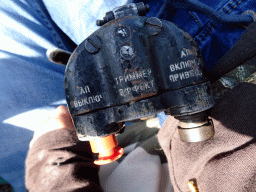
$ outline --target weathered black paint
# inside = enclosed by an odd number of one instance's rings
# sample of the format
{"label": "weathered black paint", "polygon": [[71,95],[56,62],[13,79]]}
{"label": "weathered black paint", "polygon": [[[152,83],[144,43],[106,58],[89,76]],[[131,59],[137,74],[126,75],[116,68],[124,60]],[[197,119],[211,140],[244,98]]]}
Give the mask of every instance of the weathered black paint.
{"label": "weathered black paint", "polygon": [[105,136],[117,132],[123,128],[122,122],[133,120],[152,115],[167,109],[170,114],[176,116],[180,116],[193,114],[201,112],[213,107],[214,103],[209,82],[204,71],[204,66],[200,51],[195,42],[190,35],[180,29],[172,23],[167,21],[161,20],[161,30],[158,34],[153,33],[147,23],[147,17],[133,16],[127,16],[109,22],[93,33],[91,36],[96,37],[101,41],[101,47],[99,51],[95,53],[88,52],[85,47],[88,38],[77,47],[69,60],[65,74],[65,90],[68,106],[76,127],[77,132],[80,138],[84,137]]}

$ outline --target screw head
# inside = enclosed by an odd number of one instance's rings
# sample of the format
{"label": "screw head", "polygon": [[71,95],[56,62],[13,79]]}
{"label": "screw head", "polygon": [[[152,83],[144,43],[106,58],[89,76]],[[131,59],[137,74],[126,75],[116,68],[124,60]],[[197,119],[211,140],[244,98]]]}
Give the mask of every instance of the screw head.
{"label": "screw head", "polygon": [[122,47],[120,51],[121,55],[125,60],[129,60],[132,59],[135,54],[133,48],[130,46],[126,45]]}
{"label": "screw head", "polygon": [[99,37],[92,35],[86,39],[85,42],[85,49],[90,53],[94,54],[98,52],[99,52],[99,51],[101,47],[101,39],[100,41]]}
{"label": "screw head", "polygon": [[160,21],[161,20],[155,17],[150,17],[152,18],[148,18],[145,22],[145,27],[149,34],[152,35],[156,35],[160,33],[162,26],[162,22]]}

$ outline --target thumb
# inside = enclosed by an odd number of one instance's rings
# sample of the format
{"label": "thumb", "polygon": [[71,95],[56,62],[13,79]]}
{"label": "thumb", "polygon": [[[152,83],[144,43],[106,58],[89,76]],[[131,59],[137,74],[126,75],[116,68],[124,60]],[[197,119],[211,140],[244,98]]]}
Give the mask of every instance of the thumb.
{"label": "thumb", "polygon": [[75,130],[73,122],[68,110],[69,109],[65,106],[60,106],[56,108],[52,117],[51,117],[44,122],[46,124],[53,130],[65,128],[73,130]]}
{"label": "thumb", "polygon": [[55,130],[64,129],[68,129],[75,132],[75,128],[71,117],[69,113],[68,108],[65,106],[61,106],[57,107],[50,118],[49,118],[40,125],[39,124],[39,128],[34,132],[34,134],[33,138],[30,143],[30,147],[32,147],[32,146],[36,139],[37,139],[44,134]]}

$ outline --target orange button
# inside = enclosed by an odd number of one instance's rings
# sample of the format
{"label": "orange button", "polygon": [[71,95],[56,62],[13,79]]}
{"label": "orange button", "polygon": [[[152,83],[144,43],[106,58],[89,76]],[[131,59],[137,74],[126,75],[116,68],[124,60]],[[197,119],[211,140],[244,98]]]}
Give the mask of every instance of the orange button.
{"label": "orange button", "polygon": [[104,137],[95,138],[95,139],[89,141],[91,146],[92,152],[95,153],[99,153],[99,158],[93,162],[96,164],[101,165],[110,163],[120,158],[123,154],[124,153],[123,148],[119,147],[115,136],[113,133],[112,135],[111,135]]}

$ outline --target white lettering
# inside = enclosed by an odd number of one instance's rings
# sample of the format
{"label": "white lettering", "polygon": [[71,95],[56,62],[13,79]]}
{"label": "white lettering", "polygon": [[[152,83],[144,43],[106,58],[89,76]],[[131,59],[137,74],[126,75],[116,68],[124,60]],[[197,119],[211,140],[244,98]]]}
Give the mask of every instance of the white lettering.
{"label": "white lettering", "polygon": [[196,57],[197,53],[196,51],[192,49],[192,50],[184,48],[183,49],[181,52],[181,58],[186,57],[190,55],[195,55]]}
{"label": "white lettering", "polygon": [[102,97],[101,95],[96,95],[95,97],[95,101],[98,102],[99,102]]}
{"label": "white lettering", "polygon": [[81,86],[80,91],[80,95],[87,93],[91,92],[90,91],[90,90],[89,86],[85,86],[83,89]]}
{"label": "white lettering", "polygon": [[135,72],[136,74],[136,78],[139,79],[143,77],[143,76],[142,72]]}
{"label": "white lettering", "polygon": [[136,79],[135,74],[133,73],[128,75],[130,76],[128,77],[130,77],[129,81],[132,81]]}
{"label": "white lettering", "polygon": [[120,76],[115,78],[116,84],[121,84],[123,82],[127,82],[137,80],[143,78],[149,77],[151,74],[151,69],[142,69],[144,70],[137,71],[127,74],[123,76]]}
{"label": "white lettering", "polygon": [[127,75],[125,76],[124,77],[126,83],[129,79],[129,75]]}
{"label": "white lettering", "polygon": [[136,92],[139,90],[139,86],[136,86],[136,85],[132,87],[132,90]]}
{"label": "white lettering", "polygon": [[94,101],[93,97],[89,97],[88,99],[89,103],[94,103]]}
{"label": "white lettering", "polygon": [[146,70],[143,70],[143,77],[147,77],[147,75]]}
{"label": "white lettering", "polygon": [[133,92],[137,92],[138,94],[138,92],[146,90],[151,89],[154,87],[154,80],[149,81],[151,82],[143,82],[137,85],[134,85],[132,88],[128,87],[123,89],[119,89],[119,93],[122,97],[123,96],[130,94],[133,90]]}
{"label": "white lettering", "polygon": [[177,81],[177,80],[179,76],[178,74],[174,74],[175,81]]}
{"label": "white lettering", "polygon": [[184,80],[189,78],[191,77],[198,76],[202,76],[202,72],[198,69],[194,69],[196,70],[192,70],[180,73],[174,74],[169,75],[169,78],[171,82],[175,82],[179,79],[178,78],[181,80]]}
{"label": "white lettering", "polygon": [[73,105],[75,108],[80,107],[91,104],[98,102],[100,102],[102,99],[103,98],[102,95],[95,95],[97,96],[93,96],[86,98],[84,98],[80,100],[73,101]]}
{"label": "white lettering", "polygon": [[179,76],[180,74],[180,78],[182,81],[185,77],[184,78],[184,73],[180,73]]}
{"label": "white lettering", "polygon": [[85,92],[83,88],[81,88],[80,96],[81,94],[85,94]]}
{"label": "white lettering", "polygon": [[85,105],[89,104],[88,100],[86,99],[88,98],[84,98],[83,100]]}
{"label": "white lettering", "polygon": [[123,76],[121,76],[119,77],[120,83],[123,81]]}
{"label": "white lettering", "polygon": [[126,88],[127,95],[128,94],[130,94],[131,90],[131,88],[130,87]]}
{"label": "white lettering", "polygon": [[78,105],[77,101],[74,101],[74,106],[75,108],[79,106]]}
{"label": "white lettering", "polygon": [[189,72],[185,71],[187,72],[184,72],[185,76],[185,78],[189,78]]}
{"label": "white lettering", "polygon": [[186,55],[184,51],[182,51],[181,54],[181,58],[186,57]]}
{"label": "white lettering", "polygon": [[118,78],[115,78],[116,82],[117,85],[118,83]]}
{"label": "white lettering", "polygon": [[154,86],[154,80],[151,80],[150,82],[152,86],[153,88]]}
{"label": "white lettering", "polygon": [[145,89],[150,89],[150,86],[147,84],[150,82],[145,82]]}
{"label": "white lettering", "polygon": [[85,87],[86,93],[90,92],[89,86],[87,86]]}
{"label": "white lettering", "polygon": [[170,75],[169,78],[171,82],[175,82],[174,77],[173,75]]}
{"label": "white lettering", "polygon": [[181,69],[185,68],[184,62],[180,62]]}
{"label": "white lettering", "polygon": [[172,82],[176,82],[178,77],[180,76],[177,74],[172,74],[174,75],[170,75],[169,77]]}
{"label": "white lettering", "polygon": [[173,73],[175,70],[175,68],[173,64],[170,65],[170,69]]}
{"label": "white lettering", "polygon": [[189,61],[185,61],[185,66],[184,64],[185,67],[183,68],[191,67],[191,62],[192,64],[191,60],[187,60]]}
{"label": "white lettering", "polygon": [[179,67],[179,63],[175,64],[175,68],[176,70],[180,70],[183,69]]}
{"label": "white lettering", "polygon": [[198,62],[197,64],[195,59],[193,60],[188,60],[183,62],[183,61],[179,63],[170,64],[170,71],[172,72],[181,70],[187,68],[191,67],[193,65],[197,65],[195,64],[199,65]]}
{"label": "white lettering", "polygon": [[145,87],[144,83],[142,83],[140,84],[140,88],[142,91],[146,88]]}
{"label": "white lettering", "polygon": [[78,101],[79,107],[83,106],[83,102],[82,101]]}
{"label": "white lettering", "polygon": [[197,76],[202,76],[202,71],[200,71],[197,69],[196,68],[195,73]]}
{"label": "white lettering", "polygon": [[194,72],[196,72],[194,70],[190,70],[189,72],[191,77],[194,77],[195,76]]}
{"label": "white lettering", "polygon": [[121,96],[124,96],[124,92],[123,89],[119,89],[119,92]]}

